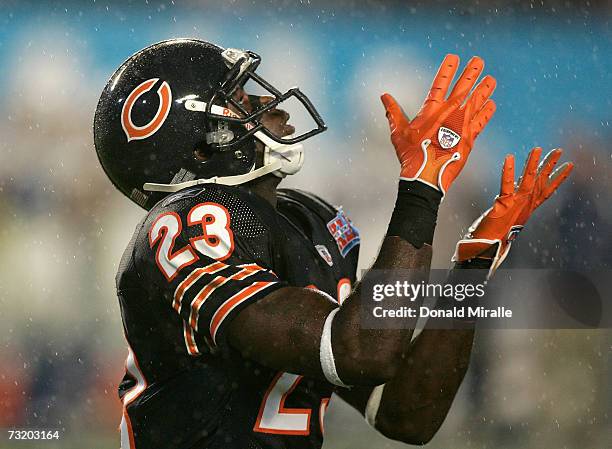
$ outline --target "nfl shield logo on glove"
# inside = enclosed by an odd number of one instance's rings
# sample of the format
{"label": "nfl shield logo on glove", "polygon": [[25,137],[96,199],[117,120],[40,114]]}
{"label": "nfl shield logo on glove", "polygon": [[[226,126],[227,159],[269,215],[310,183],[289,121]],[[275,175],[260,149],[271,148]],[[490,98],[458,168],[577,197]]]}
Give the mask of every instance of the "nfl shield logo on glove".
{"label": "nfl shield logo on glove", "polygon": [[438,140],[441,147],[445,149],[449,149],[455,147],[459,143],[461,136],[452,130],[448,128],[444,127],[440,127],[438,133]]}

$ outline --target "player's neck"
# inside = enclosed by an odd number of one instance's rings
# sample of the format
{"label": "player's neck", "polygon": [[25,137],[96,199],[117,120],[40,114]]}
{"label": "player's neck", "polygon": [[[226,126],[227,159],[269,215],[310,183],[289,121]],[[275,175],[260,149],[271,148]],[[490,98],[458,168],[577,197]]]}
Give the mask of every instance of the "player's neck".
{"label": "player's neck", "polygon": [[268,202],[275,208],[277,204],[277,196],[276,191],[277,187],[281,180],[281,178],[270,174],[256,179],[244,185],[247,189],[263,198]]}

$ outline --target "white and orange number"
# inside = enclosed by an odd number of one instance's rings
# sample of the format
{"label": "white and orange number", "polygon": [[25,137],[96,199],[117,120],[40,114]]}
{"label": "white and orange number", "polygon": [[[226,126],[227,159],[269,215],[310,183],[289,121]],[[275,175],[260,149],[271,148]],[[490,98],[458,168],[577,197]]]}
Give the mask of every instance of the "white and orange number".
{"label": "white and orange number", "polygon": [[149,232],[149,243],[151,248],[158,244],[155,257],[156,263],[162,273],[169,282],[173,280],[181,269],[196,262],[199,258],[194,248],[200,253],[210,258],[220,261],[227,259],[232,253],[234,249],[234,242],[233,233],[230,227],[230,216],[226,208],[219,204],[211,202],[205,202],[194,206],[187,215],[187,226],[194,226],[201,225],[203,235],[189,239],[191,243],[179,249],[174,249],[176,239],[182,231],[182,223],[179,215],[174,212],[168,212],[161,215],[155,220]]}
{"label": "white and orange number", "polygon": [[[304,376],[289,373],[281,372],[275,376],[265,395],[261,404],[257,419],[253,429],[256,432],[276,434],[295,435],[309,435],[312,410],[308,408],[290,408],[285,406],[285,402],[290,394],[293,392]],[[319,425],[322,433],[325,412],[330,398],[322,398],[319,410]]]}

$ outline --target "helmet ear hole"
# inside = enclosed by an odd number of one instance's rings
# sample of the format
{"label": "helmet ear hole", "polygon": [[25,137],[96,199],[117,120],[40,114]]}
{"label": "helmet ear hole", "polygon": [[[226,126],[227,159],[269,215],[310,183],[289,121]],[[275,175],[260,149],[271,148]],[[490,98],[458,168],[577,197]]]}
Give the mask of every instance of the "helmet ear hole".
{"label": "helmet ear hole", "polygon": [[209,146],[205,145],[203,145],[195,148],[193,153],[195,158],[198,162],[205,162],[211,159],[212,155],[213,152]]}

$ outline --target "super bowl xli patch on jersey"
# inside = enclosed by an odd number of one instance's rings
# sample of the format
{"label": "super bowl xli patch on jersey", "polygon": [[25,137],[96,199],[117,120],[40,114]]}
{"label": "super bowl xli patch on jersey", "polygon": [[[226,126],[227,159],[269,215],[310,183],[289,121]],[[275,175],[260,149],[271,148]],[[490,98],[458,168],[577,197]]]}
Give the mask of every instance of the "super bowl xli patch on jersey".
{"label": "super bowl xli patch on jersey", "polygon": [[341,207],[339,208],[336,216],[331,221],[327,223],[327,228],[336,241],[337,245],[342,257],[345,257],[351,249],[360,243],[359,232],[345,214]]}

